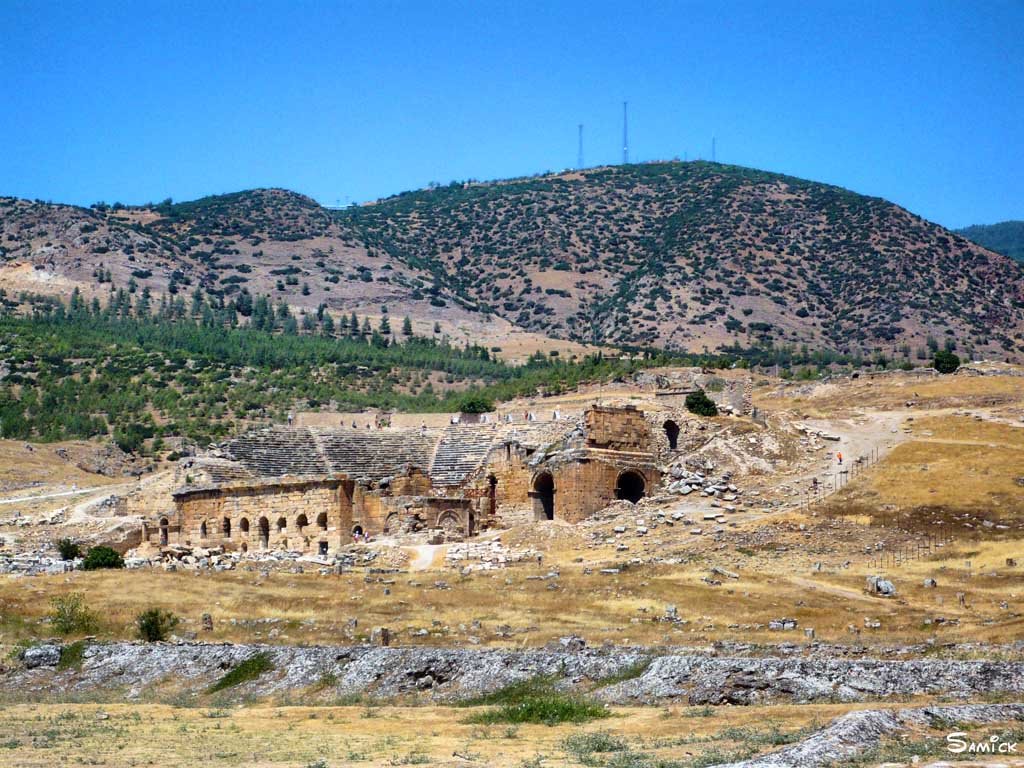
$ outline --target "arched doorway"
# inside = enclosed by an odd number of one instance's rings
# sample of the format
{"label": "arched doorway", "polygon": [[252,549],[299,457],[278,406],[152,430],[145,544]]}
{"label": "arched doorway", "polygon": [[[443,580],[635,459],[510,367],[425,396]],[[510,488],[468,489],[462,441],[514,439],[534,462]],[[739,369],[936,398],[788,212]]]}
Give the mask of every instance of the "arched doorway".
{"label": "arched doorway", "polygon": [[224,538],[231,538],[232,526],[231,521],[229,517],[224,517],[222,521],[222,534]]}
{"label": "arched doorway", "polygon": [[321,512],[317,517],[316,521],[318,528],[322,531],[326,531],[328,527],[328,520],[326,512]]}
{"label": "arched doorway", "polygon": [[169,535],[169,521],[165,516],[159,519],[160,543],[162,547],[168,545]]}
{"label": "arched doorway", "polygon": [[554,498],[555,490],[553,477],[549,472],[543,472],[534,479],[533,492],[535,515],[537,519],[554,520]]}
{"label": "arched doorway", "polygon": [[678,438],[680,431],[679,425],[674,421],[672,419],[664,421],[663,428],[669,444],[670,449],[675,450],[677,447]]}
{"label": "arched doorway", "polygon": [[266,549],[269,545],[269,538],[270,526],[268,518],[264,517],[261,517],[258,524],[259,528],[259,543],[261,548]]}
{"label": "arched doorway", "polygon": [[300,514],[296,520],[296,526],[300,534],[301,534],[308,525],[308,517],[304,514]]}
{"label": "arched doorway", "polygon": [[487,513],[492,516],[497,514],[496,501],[496,489],[499,482],[493,473],[488,476],[488,508]]}
{"label": "arched doorway", "polygon": [[248,519],[243,517],[240,521],[239,526],[241,533],[248,535],[250,528],[250,524]]}
{"label": "arched doorway", "polygon": [[632,470],[627,470],[619,475],[616,485],[615,492],[617,499],[630,501],[634,504],[644,497],[646,483],[643,475],[636,471]]}
{"label": "arched doorway", "polygon": [[363,529],[361,525],[355,525],[352,530],[353,539],[359,538],[363,537],[364,533]]}
{"label": "arched doorway", "polygon": [[280,517],[277,521],[276,525],[276,529],[278,533],[282,533],[286,530],[287,526],[287,521],[285,517]]}
{"label": "arched doorway", "polygon": [[200,523],[200,537],[203,539],[207,538],[208,532],[208,528],[207,523],[205,520]]}

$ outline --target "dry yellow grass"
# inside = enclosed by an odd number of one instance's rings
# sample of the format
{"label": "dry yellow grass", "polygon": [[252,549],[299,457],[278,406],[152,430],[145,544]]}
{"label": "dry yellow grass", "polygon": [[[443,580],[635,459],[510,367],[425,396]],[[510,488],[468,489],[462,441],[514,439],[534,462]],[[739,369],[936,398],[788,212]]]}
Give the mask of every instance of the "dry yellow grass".
{"label": "dry yellow grass", "polygon": [[[898,409],[913,401],[916,409],[932,409],[978,407],[1000,407],[1024,404],[1024,379],[1018,376],[943,376],[932,378],[923,378],[906,375],[898,375],[874,379],[863,376],[856,380],[818,384],[790,384],[784,396],[775,396],[779,384],[774,382],[755,391],[755,404],[760,408],[768,410],[799,410],[810,416],[827,418],[845,414],[850,410],[859,408]],[[799,392],[808,387],[812,388],[808,394]]]}
{"label": "dry yellow grass", "polygon": [[935,513],[918,522],[923,524],[936,515],[948,519],[953,515],[970,512],[992,521],[1013,522],[1024,518],[1024,427],[960,416],[946,415],[921,418],[912,422],[912,439],[897,446],[883,462],[844,492],[837,495],[829,506],[833,511],[862,506],[887,507],[910,511],[927,508]]}
{"label": "dry yellow grass", "polygon": [[845,712],[865,706],[829,705],[702,709],[681,707],[616,709],[612,718],[585,725],[480,726],[464,723],[468,710],[442,707],[349,707],[259,706],[222,710],[146,705],[32,704],[0,706],[0,764],[31,768],[48,768],[55,765],[103,765],[114,768],[143,765],[301,767],[323,759],[327,765],[456,765],[519,766],[542,755],[544,766],[581,766],[564,741],[568,735],[601,731],[620,738],[628,749],[662,759],[682,761],[709,754],[724,758],[774,749],[771,741],[791,740]]}

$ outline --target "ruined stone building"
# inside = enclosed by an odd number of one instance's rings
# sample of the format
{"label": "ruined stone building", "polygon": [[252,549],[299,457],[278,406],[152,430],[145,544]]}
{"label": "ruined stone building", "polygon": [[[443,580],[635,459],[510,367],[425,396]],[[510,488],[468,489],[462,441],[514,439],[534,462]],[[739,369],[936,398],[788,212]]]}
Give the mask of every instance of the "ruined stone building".
{"label": "ruined stone building", "polygon": [[148,521],[144,535],[151,543],[250,549],[283,549],[330,555],[358,535],[380,536],[412,530],[437,529],[450,537],[471,536],[483,528],[546,519],[579,522],[617,498],[636,502],[660,482],[659,463],[675,446],[679,423],[629,407],[592,407],[579,419],[524,423],[455,424],[444,427],[362,429],[340,428],[278,427],[251,432],[226,442],[204,455],[184,460],[179,469],[181,485],[173,494],[174,511]]}

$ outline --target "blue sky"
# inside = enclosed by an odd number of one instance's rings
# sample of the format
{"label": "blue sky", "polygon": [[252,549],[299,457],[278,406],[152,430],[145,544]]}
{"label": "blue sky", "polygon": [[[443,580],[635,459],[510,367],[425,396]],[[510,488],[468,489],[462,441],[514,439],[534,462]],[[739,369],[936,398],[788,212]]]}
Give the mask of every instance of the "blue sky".
{"label": "blue sky", "polygon": [[714,136],[719,160],[821,180],[892,200],[950,228],[1024,216],[1024,1],[982,2],[661,2],[364,2],[59,2],[0,0],[0,194],[75,203],[178,200],[260,186],[284,186],[310,195],[327,204],[357,202],[453,179],[510,177],[575,165],[578,122],[584,124],[586,164],[617,163],[621,157],[621,104],[629,99],[632,159],[709,158]]}

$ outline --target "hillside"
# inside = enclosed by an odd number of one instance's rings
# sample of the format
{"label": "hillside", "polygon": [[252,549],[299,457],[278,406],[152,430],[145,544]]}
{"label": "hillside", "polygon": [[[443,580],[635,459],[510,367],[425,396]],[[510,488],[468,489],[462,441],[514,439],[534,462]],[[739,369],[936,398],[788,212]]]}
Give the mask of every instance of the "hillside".
{"label": "hillside", "polygon": [[453,338],[503,347],[529,337],[536,346],[549,337],[596,345],[649,346],[695,351],[772,343],[925,359],[927,346],[952,340],[971,353],[1019,356],[1024,348],[1024,272],[1010,261],[883,200],[796,178],[710,163],[665,163],[613,167],[485,184],[469,183],[413,192],[341,211],[328,211],[306,197],[282,190],[256,190],[183,203],[97,210],[0,198],[0,289],[67,296],[76,285],[86,297],[105,297],[113,286],[171,296],[200,289],[214,304],[247,306],[259,294],[287,302],[296,312],[331,311],[379,317],[385,305],[393,317],[411,316],[417,334],[438,328]]}
{"label": "hillside", "polygon": [[976,225],[957,230],[958,234],[986,248],[1024,263],[1024,221],[1012,220],[989,225]]}

